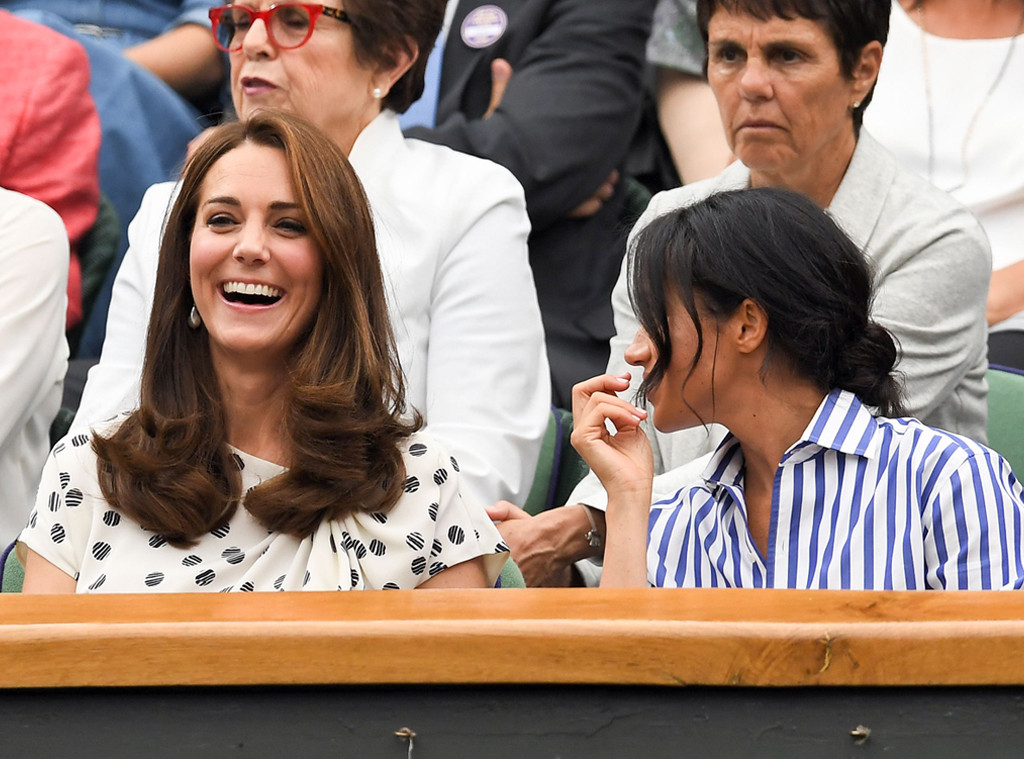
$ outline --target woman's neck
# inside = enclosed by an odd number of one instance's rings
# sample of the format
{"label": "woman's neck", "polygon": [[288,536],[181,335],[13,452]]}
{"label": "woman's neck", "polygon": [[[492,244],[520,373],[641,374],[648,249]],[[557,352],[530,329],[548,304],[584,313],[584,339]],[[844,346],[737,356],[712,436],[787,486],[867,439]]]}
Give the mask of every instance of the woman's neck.
{"label": "woman's neck", "polygon": [[769,531],[775,475],[786,451],[798,441],[813,417],[825,396],[820,388],[791,374],[770,371],[763,381],[759,375],[753,376],[745,391],[736,396],[743,400],[731,405],[730,412],[719,418],[740,442],[744,457],[744,485],[748,526],[751,536],[763,555],[767,556]]}
{"label": "woman's neck", "polygon": [[902,7],[915,24],[934,36],[955,39],[992,39],[1007,38],[1021,33],[1021,21],[1024,16],[1024,0],[899,0]]}
{"label": "woman's neck", "polygon": [[856,147],[856,139],[854,135],[851,121],[849,132],[843,134],[812,156],[808,156],[792,165],[778,168],[762,169],[751,167],[751,187],[776,187],[789,189],[805,195],[822,208],[829,206],[845,175]]}
{"label": "woman's neck", "polygon": [[250,365],[243,366],[215,357],[214,362],[223,405],[228,443],[239,449],[262,459],[286,466],[290,465],[287,448],[284,444],[289,387],[288,373],[286,367]]}

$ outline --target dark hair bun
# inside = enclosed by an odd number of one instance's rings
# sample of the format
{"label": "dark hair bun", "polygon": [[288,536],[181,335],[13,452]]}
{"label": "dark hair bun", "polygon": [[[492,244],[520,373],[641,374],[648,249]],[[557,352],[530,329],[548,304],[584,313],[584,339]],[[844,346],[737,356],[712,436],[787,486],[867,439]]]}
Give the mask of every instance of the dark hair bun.
{"label": "dark hair bun", "polygon": [[835,371],[835,385],[854,393],[866,404],[876,407],[885,416],[898,416],[901,408],[901,384],[893,373],[899,354],[898,346],[894,338],[885,328],[873,321],[869,321],[864,331],[838,353]]}

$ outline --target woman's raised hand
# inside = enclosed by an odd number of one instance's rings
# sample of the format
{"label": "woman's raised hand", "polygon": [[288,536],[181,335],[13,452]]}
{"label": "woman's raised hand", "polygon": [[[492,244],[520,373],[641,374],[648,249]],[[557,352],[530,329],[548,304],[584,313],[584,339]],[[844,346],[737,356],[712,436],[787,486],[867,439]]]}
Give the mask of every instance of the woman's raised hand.
{"label": "woman's raised hand", "polygon": [[[571,439],[572,444],[603,483],[610,496],[615,492],[640,490],[649,492],[653,475],[653,462],[651,448],[645,432],[639,425],[647,416],[647,412],[618,397],[615,393],[625,391],[629,388],[630,374],[604,374],[576,384],[573,389],[573,417],[574,427]],[[609,431],[606,421],[610,421],[615,433]]]}

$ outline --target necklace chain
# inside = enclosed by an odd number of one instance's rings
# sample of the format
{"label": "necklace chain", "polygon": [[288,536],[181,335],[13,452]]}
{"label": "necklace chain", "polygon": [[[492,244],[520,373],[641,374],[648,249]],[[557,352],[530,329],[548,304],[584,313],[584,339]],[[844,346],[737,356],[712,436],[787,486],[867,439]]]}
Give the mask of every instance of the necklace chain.
{"label": "necklace chain", "polygon": [[[1023,9],[1016,28],[1010,39],[1006,54],[993,81],[969,122],[961,146],[960,154],[961,172],[961,182],[951,187],[942,189],[951,193],[962,188],[968,183],[970,176],[968,157],[969,146],[979,119],[1002,80],[1009,66],[1018,37],[1024,29],[1024,11]],[[918,18],[918,25],[921,31],[921,46],[927,111],[928,153],[928,180],[934,184],[935,145],[932,90],[924,12],[924,0],[916,0],[915,7]]]}

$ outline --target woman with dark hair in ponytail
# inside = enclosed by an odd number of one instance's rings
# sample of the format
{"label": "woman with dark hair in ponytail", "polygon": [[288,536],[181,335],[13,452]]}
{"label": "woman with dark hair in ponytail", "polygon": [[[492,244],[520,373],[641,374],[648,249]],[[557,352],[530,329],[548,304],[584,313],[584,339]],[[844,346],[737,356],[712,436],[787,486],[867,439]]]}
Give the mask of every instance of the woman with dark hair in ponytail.
{"label": "woman with dark hair in ponytail", "polygon": [[625,357],[645,370],[640,396],[650,402],[654,426],[666,432],[717,422],[730,429],[698,481],[651,507],[652,459],[648,438],[639,425],[648,413],[616,395],[628,388],[629,375],[604,375],[575,386],[573,442],[603,483],[609,495],[603,585],[892,589],[982,589],[1024,585],[1022,488],[1005,460],[977,442],[902,417],[901,386],[893,371],[899,349],[890,334],[871,319],[872,277],[862,254],[825,213],[806,197],[786,190],[763,188],[722,193],[654,220],[636,237],[630,256],[630,291],[641,327]]}

